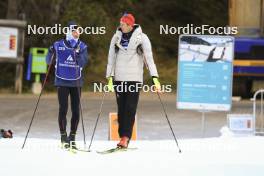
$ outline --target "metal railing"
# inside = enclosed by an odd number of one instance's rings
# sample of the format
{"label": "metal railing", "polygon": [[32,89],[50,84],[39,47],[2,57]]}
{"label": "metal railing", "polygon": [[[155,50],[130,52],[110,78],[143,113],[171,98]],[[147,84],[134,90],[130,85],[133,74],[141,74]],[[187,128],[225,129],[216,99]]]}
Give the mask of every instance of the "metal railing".
{"label": "metal railing", "polygon": [[[263,112],[264,114],[263,107],[263,101],[264,89],[261,89],[256,92],[255,93],[253,97],[253,128],[255,135],[264,135],[264,119]],[[260,95],[260,111],[256,111],[258,110],[257,105],[257,96]]]}

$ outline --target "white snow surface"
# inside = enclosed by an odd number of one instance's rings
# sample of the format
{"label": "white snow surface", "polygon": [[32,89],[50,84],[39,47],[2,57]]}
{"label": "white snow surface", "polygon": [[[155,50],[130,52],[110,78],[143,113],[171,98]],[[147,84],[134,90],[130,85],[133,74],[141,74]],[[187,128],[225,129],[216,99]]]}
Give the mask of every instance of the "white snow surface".
{"label": "white snow surface", "polygon": [[[91,147],[92,151],[88,153],[80,152],[74,154],[60,149],[59,145],[59,140],[51,139],[47,139],[29,138],[24,149],[22,151],[23,138],[4,139],[0,139],[0,175],[7,176],[51,176],[55,175],[72,176],[91,176],[96,175],[113,176],[145,176],[161,175],[165,176],[169,175],[178,176],[192,175],[199,176],[243,176],[264,176],[264,138],[256,136],[240,137],[236,137],[229,135],[223,135],[222,137],[212,138],[186,139],[181,139],[178,141],[183,153],[179,153],[174,140],[132,141],[129,146],[139,148],[133,151],[121,152],[104,155],[95,152],[100,151],[115,147],[116,141],[95,141]],[[79,147],[83,147],[83,141],[78,141]]]}

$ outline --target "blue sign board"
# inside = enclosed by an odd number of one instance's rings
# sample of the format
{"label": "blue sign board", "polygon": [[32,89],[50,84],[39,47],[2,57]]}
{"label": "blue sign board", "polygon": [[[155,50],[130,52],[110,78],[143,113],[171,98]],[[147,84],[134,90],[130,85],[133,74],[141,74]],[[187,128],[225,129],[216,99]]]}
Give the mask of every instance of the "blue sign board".
{"label": "blue sign board", "polygon": [[225,36],[215,36],[193,35],[182,35],[179,39],[179,49],[178,68],[177,91],[177,108],[182,109],[204,110],[227,111],[231,109],[232,99],[232,88],[233,66],[234,41],[233,37]]}

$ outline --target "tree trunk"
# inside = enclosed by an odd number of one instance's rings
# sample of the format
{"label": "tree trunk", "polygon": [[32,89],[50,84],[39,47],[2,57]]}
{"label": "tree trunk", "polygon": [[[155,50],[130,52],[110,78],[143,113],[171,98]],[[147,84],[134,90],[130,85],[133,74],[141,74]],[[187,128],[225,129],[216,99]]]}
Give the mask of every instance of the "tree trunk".
{"label": "tree trunk", "polygon": [[17,19],[18,17],[18,8],[19,0],[8,0],[8,6],[6,18],[9,19]]}

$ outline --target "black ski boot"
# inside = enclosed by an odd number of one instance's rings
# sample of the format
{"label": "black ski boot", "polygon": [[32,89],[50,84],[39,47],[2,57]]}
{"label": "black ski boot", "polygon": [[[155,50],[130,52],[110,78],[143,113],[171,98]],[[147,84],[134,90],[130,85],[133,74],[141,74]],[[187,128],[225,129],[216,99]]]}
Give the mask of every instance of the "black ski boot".
{"label": "black ski boot", "polygon": [[67,133],[65,132],[61,132],[61,144],[63,149],[68,149],[70,147],[69,142],[67,135]]}
{"label": "black ski boot", "polygon": [[71,132],[68,138],[71,151],[72,150],[78,150],[75,140],[76,133]]}

